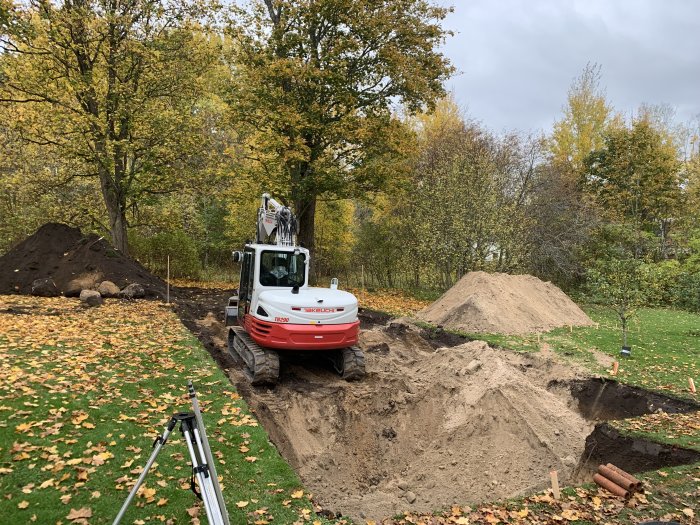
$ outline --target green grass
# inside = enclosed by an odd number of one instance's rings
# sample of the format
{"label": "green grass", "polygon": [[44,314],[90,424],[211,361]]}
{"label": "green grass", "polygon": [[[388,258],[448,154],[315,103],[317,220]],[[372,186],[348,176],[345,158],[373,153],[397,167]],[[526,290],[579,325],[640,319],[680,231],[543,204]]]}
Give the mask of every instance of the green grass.
{"label": "green grass", "polygon": [[[109,301],[101,309],[81,309],[74,300],[0,297],[0,304],[30,304],[35,310],[35,316],[0,313],[0,370],[4,380],[0,385],[0,492],[0,515],[3,523],[65,523],[71,509],[90,508],[90,524],[111,523],[151,452],[151,444],[174,412],[192,409],[186,394],[186,380],[194,380],[213,452],[220,462],[218,467],[232,524],[257,522],[294,523],[304,514],[314,516],[307,497],[294,498],[290,495],[302,487],[296,475],[282,458],[222,372],[199,343],[167,308],[151,302],[125,303]],[[189,455],[179,430],[173,433],[146,480],[146,489],[134,501],[122,523],[160,522],[171,519],[178,523],[191,522],[186,510],[198,506],[194,495],[187,488],[190,474]],[[235,503],[248,501],[246,506],[239,509]],[[53,308],[60,315],[45,315]]]}
{"label": "green grass", "polygon": [[622,358],[619,354],[621,346],[621,331],[614,315],[607,309],[597,306],[584,308],[590,316],[600,327],[575,327],[571,333],[568,329],[558,329],[546,334],[544,338],[556,352],[589,364],[592,371],[598,373],[607,373],[606,368],[597,363],[591,354],[591,349],[601,352],[620,362],[620,369],[617,379],[625,383],[686,398],[697,399],[697,395],[691,394],[688,387],[688,378],[693,377],[696,383],[700,381],[700,337],[693,335],[700,325],[700,315],[684,311],[658,308],[641,309],[628,336],[628,343],[632,350],[631,358]]}

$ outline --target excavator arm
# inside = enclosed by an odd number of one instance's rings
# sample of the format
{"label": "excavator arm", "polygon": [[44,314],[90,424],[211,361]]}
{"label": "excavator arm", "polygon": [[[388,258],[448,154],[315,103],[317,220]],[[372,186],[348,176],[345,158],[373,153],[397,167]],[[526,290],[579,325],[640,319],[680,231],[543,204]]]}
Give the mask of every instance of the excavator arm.
{"label": "excavator arm", "polygon": [[261,200],[261,205],[258,211],[258,219],[256,243],[265,243],[266,238],[275,235],[277,246],[295,246],[295,238],[298,232],[298,223],[296,218],[289,208],[279,203],[267,193],[263,193]]}

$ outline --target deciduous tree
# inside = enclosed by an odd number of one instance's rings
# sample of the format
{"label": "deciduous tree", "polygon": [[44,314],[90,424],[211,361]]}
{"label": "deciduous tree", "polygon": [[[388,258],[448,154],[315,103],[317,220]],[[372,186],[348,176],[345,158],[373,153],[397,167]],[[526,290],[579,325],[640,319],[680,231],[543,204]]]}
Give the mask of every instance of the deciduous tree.
{"label": "deciduous tree", "polygon": [[195,1],[121,0],[34,0],[10,9],[0,28],[0,45],[4,54],[0,74],[0,103],[25,106],[19,118],[13,125],[26,142],[50,148],[71,161],[71,172],[53,173],[54,182],[68,183],[76,177],[98,178],[114,246],[128,254],[127,211],[135,209],[143,199],[170,192],[184,184],[183,174],[207,147],[197,130],[197,102],[202,95],[200,78],[217,58],[209,42],[198,29],[207,5]]}
{"label": "deciduous tree", "polygon": [[308,247],[313,246],[315,209],[319,196],[338,198],[357,196],[382,188],[384,181],[395,173],[398,160],[405,156],[404,145],[405,130],[392,111],[400,104],[410,113],[431,105],[443,92],[443,82],[451,70],[447,60],[437,49],[447,34],[439,24],[449,11],[423,0],[303,0],[252,0],[238,15],[244,21],[232,29],[239,46],[235,57],[236,87],[233,93],[232,108],[236,120],[247,132],[246,141],[257,164],[257,176],[266,179],[268,186],[294,205],[301,224],[300,241]]}

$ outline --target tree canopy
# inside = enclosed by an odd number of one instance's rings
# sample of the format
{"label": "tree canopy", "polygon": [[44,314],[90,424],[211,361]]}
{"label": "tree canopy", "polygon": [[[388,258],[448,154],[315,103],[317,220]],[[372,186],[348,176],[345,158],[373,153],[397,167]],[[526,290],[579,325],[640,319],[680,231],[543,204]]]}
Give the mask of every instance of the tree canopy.
{"label": "tree canopy", "polygon": [[238,22],[230,28],[236,42],[234,64],[233,115],[256,162],[256,174],[295,206],[301,225],[300,241],[307,246],[313,247],[315,210],[318,197],[343,198],[358,196],[381,189],[403,156],[405,130],[395,114],[399,107],[410,113],[429,107],[444,93],[443,82],[451,71],[448,61],[437,49],[447,34],[440,24],[449,11],[424,0],[320,0],[299,2],[290,0],[254,0],[238,12]]}

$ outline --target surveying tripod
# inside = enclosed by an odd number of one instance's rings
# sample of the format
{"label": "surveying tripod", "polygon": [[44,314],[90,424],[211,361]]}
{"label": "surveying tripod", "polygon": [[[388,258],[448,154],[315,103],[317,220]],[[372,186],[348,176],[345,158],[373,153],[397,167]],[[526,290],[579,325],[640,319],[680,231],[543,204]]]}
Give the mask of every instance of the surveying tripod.
{"label": "surveying tripod", "polygon": [[[161,450],[178,423],[186,443],[192,462],[192,476],[191,487],[193,491],[203,502],[207,518],[210,525],[229,525],[229,519],[217,475],[214,461],[208,441],[195,391],[191,381],[188,381],[188,392],[193,408],[193,412],[180,412],[173,415],[162,434],[156,438],[153,444],[153,451],[144,468],[114,521],[112,525],[118,525],[142,484]],[[195,477],[199,488],[199,494],[195,490]]]}

